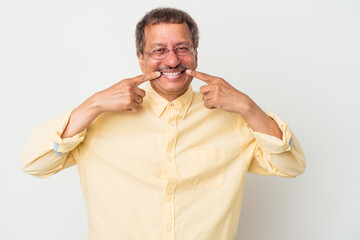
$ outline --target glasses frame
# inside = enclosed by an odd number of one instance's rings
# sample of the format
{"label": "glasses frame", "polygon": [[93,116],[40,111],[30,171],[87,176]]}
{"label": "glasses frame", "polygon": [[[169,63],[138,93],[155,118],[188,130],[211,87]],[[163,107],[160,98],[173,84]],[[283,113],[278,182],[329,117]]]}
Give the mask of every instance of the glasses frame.
{"label": "glasses frame", "polygon": [[165,55],[164,57],[160,58],[159,58],[152,56],[151,52],[147,52],[143,50],[143,53],[150,55],[150,57],[151,57],[156,60],[162,60],[166,58],[169,54],[170,51],[174,51],[174,53],[178,56],[185,56],[189,55],[194,52],[194,46],[192,45],[190,45],[191,51],[187,54],[178,54],[176,50],[176,46],[173,50],[172,48],[171,50],[166,48]]}

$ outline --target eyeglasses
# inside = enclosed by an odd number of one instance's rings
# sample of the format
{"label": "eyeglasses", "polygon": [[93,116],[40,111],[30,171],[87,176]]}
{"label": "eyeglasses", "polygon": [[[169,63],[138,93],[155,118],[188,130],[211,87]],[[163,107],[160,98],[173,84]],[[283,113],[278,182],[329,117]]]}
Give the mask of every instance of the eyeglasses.
{"label": "eyeglasses", "polygon": [[166,48],[162,47],[156,48],[148,52],[142,51],[146,54],[148,54],[153,58],[157,60],[161,60],[166,58],[168,55],[170,51],[174,51],[175,54],[179,56],[185,56],[190,54],[193,52],[194,48],[192,45],[188,44],[182,44],[172,49],[174,50],[170,50]]}

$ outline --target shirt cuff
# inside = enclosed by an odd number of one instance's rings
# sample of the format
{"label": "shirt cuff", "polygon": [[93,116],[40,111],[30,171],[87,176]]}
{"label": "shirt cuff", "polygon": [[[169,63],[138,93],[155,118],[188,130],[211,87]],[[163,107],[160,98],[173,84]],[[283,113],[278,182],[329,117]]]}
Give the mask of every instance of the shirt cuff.
{"label": "shirt cuff", "polygon": [[276,122],[283,134],[283,136],[282,140],[274,136],[257,132],[256,132],[251,129],[252,132],[259,145],[264,152],[268,153],[272,153],[274,154],[289,151],[293,148],[292,143],[292,133],[290,129],[286,123],[279,117],[271,112],[265,111],[266,114],[272,118]]}
{"label": "shirt cuff", "polygon": [[62,139],[61,136],[65,129],[68,123],[71,114],[73,110],[71,110],[64,114],[62,120],[63,120],[61,125],[60,123],[58,130],[57,128],[56,131],[53,148],[54,152],[59,156],[63,155],[63,154],[71,151],[72,150],[79,144],[84,140],[86,133],[86,127],[84,130],[77,134],[71,137]]}

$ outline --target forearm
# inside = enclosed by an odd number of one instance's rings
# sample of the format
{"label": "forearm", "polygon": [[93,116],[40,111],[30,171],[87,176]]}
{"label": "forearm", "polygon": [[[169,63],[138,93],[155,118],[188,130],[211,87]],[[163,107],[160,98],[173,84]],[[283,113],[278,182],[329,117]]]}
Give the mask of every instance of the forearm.
{"label": "forearm", "polygon": [[[292,140],[292,145],[291,150],[287,149],[279,153],[273,153],[279,151],[283,146],[275,141],[268,139],[267,140],[263,139],[257,139],[260,143],[271,140],[266,145],[262,144],[257,150],[255,154],[255,158],[252,162],[249,168],[249,172],[257,174],[266,175],[274,175],[284,177],[295,177],[301,174],[305,171],[306,166],[306,162],[304,153],[300,144],[298,140],[292,132],[291,136]],[[266,136],[256,136],[259,138],[263,138]]]}
{"label": "forearm", "polygon": [[255,102],[250,99],[249,100],[247,106],[247,108],[240,113],[244,119],[246,121],[253,131],[274,136],[282,140],[283,136],[282,132],[275,121],[264,112]]}
{"label": "forearm", "polygon": [[61,136],[62,139],[71,137],[79,133],[89,126],[88,125],[101,113],[101,112],[91,96],[89,99],[88,99],[76,108],[75,108],[71,114],[69,121],[64,131]]}
{"label": "forearm", "polygon": [[[72,110],[58,116],[43,123],[34,130],[30,136],[22,152],[21,161],[22,169],[29,174],[40,177],[48,177],[63,169],[76,164],[76,162],[72,154],[68,154],[79,144],[85,139],[86,130],[85,130],[71,138],[60,139],[59,134],[63,132],[70,118]],[[55,153],[55,145],[58,145],[56,150],[62,154]]]}
{"label": "forearm", "polygon": [[277,126],[280,128],[283,134],[282,139],[272,137],[270,135],[261,133],[257,131],[253,131],[253,134],[259,147],[255,147],[256,152],[255,157],[249,170],[249,171],[257,174],[274,175],[285,177],[294,177],[304,172],[306,163],[305,162],[305,157],[303,151],[299,142],[287,124],[280,118],[276,115],[270,112],[266,112],[265,114],[275,121]]}

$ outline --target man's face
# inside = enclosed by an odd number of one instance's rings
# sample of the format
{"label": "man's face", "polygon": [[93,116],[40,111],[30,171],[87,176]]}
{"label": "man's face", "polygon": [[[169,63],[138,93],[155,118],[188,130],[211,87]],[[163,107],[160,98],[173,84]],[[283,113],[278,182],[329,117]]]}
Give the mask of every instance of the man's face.
{"label": "man's face", "polygon": [[[150,73],[156,71],[162,72],[162,76],[150,82],[155,91],[165,98],[170,101],[182,95],[188,88],[193,78],[184,73],[187,68],[194,70],[197,68],[197,52],[195,49],[191,54],[184,56],[177,56],[174,51],[170,51],[165,59],[157,60],[145,53],[144,56],[138,55],[141,69],[143,73]],[[181,44],[185,43],[188,44],[193,45],[191,38],[189,27],[186,23],[180,24],[168,24],[162,23],[160,24],[145,26],[145,38],[146,42],[144,48],[144,52],[150,52],[157,48],[165,48],[172,50]],[[174,76],[174,73],[180,73],[180,74]]]}

